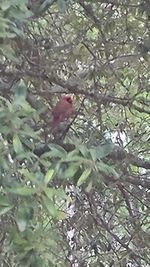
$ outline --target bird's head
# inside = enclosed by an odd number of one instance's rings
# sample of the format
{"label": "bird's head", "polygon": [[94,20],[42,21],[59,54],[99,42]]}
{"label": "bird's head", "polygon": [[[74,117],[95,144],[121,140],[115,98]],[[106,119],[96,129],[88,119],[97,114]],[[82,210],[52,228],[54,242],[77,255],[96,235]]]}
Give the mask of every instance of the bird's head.
{"label": "bird's head", "polygon": [[72,100],[71,96],[65,96],[62,98],[70,104],[72,104],[73,101]]}

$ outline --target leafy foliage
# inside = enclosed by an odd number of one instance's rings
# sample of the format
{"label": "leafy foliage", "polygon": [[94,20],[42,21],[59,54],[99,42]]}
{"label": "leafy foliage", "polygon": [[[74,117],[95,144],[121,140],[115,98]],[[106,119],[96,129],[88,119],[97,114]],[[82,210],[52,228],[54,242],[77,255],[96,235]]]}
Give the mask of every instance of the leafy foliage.
{"label": "leafy foliage", "polygon": [[[1,266],[17,266],[24,267],[75,266],[71,259],[71,254],[79,266],[115,266],[126,267],[130,265],[135,267],[140,266],[146,267],[150,265],[149,250],[149,230],[150,226],[149,215],[150,204],[149,197],[150,184],[149,179],[150,161],[149,157],[150,149],[149,143],[150,123],[149,65],[150,37],[149,29],[150,7],[149,1],[115,1],[53,0],[22,0],[1,0],[0,13],[0,53],[1,57],[0,66],[0,207],[0,258]],[[60,96],[65,93],[72,95],[75,109],[72,119],[56,133],[50,127],[52,118],[51,111]],[[70,229],[75,230],[72,240],[74,248],[69,244],[68,235]],[[76,208],[73,215],[69,215],[72,205]],[[69,186],[74,186],[73,192],[68,191]]]}

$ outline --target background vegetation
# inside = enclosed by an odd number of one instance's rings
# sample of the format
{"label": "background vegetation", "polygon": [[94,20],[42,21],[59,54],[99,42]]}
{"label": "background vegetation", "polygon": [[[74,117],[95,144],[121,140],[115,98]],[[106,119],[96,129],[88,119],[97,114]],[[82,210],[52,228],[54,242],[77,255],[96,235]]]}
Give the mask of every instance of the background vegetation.
{"label": "background vegetation", "polygon": [[[125,267],[129,266],[142,267],[150,266],[150,112],[150,69],[149,65],[150,37],[150,4],[148,0],[91,0],[57,0],[0,0],[0,7],[0,159],[0,263],[2,267],[21,267],[78,266]],[[52,116],[51,111],[58,98],[66,93],[73,97],[75,112],[62,136],[54,139],[50,125]],[[73,233],[70,241],[69,230]]]}

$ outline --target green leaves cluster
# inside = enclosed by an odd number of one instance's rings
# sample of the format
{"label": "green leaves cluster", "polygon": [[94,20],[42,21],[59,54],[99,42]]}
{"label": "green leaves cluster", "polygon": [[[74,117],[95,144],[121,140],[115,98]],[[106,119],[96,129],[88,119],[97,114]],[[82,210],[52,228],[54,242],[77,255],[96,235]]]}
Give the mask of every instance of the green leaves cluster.
{"label": "green leaves cluster", "polygon": [[[0,216],[3,216],[4,220],[12,219],[8,224],[8,236],[7,241],[10,249],[13,254],[12,262],[20,262],[21,266],[41,266],[48,266],[55,263],[56,258],[53,256],[53,251],[59,251],[59,244],[61,238],[61,234],[58,227],[59,223],[67,219],[67,202],[71,201],[69,196],[66,195],[65,186],[70,182],[74,184],[78,187],[84,186],[88,192],[97,182],[97,176],[100,183],[104,183],[105,177],[113,176],[116,180],[117,174],[114,168],[104,162],[107,157],[112,151],[113,147],[111,143],[104,144],[96,148],[89,148],[83,144],[78,145],[73,151],[68,152],[59,145],[53,144],[49,144],[49,150],[38,157],[34,152],[35,145],[40,141],[40,131],[36,132],[33,127],[33,123],[39,119],[37,113],[26,101],[26,86],[21,82],[16,86],[14,96],[10,101],[1,96],[0,101],[0,107],[1,111],[0,115],[1,135],[1,139],[0,143],[1,149],[1,156],[0,167],[1,171],[0,182],[1,186],[0,199]],[[52,253],[46,253],[51,248]],[[56,182],[59,186],[55,187]]]}
{"label": "green leaves cluster", "polygon": [[15,44],[15,40],[19,39],[24,38],[24,31],[23,26],[24,28],[24,23],[27,23],[29,18],[32,16],[32,13],[28,10],[27,5],[28,1],[24,0],[20,1],[16,0],[10,1],[12,0],[1,0],[0,11],[0,54],[9,59],[15,62],[19,62],[15,53],[15,48],[14,50]]}
{"label": "green leaves cluster", "polygon": [[[150,78],[149,63],[150,42],[149,37],[149,1],[121,1],[25,0],[1,0],[0,11],[0,52],[1,56],[0,69],[0,194],[0,259],[2,267],[7,265],[11,266],[44,267],[55,266],[59,267],[70,266],[70,254],[74,255],[81,266],[126,266],[129,262],[133,265],[149,266],[149,242],[145,235],[149,233],[149,159],[149,82]],[[64,134],[65,140],[57,140],[57,134],[51,132],[51,110],[60,96],[65,93],[72,94],[75,112],[70,120],[70,128]],[[69,229],[75,229],[75,243],[76,251],[70,251],[70,247],[67,234]],[[69,185],[76,187],[72,197],[68,193]],[[68,212],[71,206],[75,209],[73,217],[69,217]],[[116,150],[112,142],[104,141],[108,138],[114,141]]]}

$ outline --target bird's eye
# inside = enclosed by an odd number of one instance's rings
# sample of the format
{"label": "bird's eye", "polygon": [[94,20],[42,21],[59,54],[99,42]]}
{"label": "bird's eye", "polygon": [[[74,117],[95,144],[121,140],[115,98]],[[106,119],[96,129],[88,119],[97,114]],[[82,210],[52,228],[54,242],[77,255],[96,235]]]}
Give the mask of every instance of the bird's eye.
{"label": "bird's eye", "polygon": [[66,99],[68,103],[72,103],[72,101],[71,97],[69,97]]}

